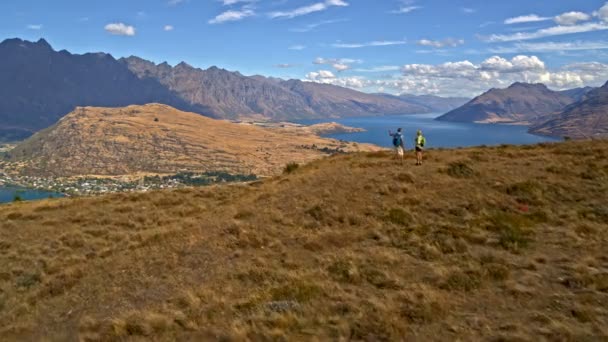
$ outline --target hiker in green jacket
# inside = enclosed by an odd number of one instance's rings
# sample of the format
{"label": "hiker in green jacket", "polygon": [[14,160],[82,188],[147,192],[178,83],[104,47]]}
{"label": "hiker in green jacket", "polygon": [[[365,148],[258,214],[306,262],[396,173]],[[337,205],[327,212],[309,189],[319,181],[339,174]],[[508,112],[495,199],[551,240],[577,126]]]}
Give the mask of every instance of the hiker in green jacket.
{"label": "hiker in green jacket", "polygon": [[422,135],[422,131],[418,129],[417,134],[415,140],[415,149],[416,153],[417,161],[416,165],[422,165],[423,152],[426,141],[425,137]]}

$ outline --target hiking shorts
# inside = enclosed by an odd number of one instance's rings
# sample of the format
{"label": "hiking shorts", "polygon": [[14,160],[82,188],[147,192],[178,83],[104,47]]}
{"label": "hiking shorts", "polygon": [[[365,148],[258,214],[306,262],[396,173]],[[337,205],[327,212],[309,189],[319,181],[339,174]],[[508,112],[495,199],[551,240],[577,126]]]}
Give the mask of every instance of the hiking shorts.
{"label": "hiking shorts", "polygon": [[422,152],[423,150],[423,148],[419,146],[416,146],[415,148],[416,152]]}
{"label": "hiking shorts", "polygon": [[396,154],[400,156],[403,156],[404,154],[404,149],[400,146],[396,146],[395,149]]}

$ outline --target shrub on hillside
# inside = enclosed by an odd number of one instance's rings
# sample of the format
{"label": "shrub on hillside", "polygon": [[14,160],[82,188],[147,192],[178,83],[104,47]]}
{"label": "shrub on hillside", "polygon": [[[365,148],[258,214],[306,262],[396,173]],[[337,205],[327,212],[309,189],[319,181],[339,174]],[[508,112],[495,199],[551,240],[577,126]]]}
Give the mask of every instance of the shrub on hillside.
{"label": "shrub on hillside", "polygon": [[541,187],[538,183],[531,181],[522,182],[513,184],[507,187],[506,192],[509,195],[513,197],[520,203],[526,204],[535,205],[541,204],[542,200],[543,189]]}
{"label": "shrub on hillside", "polygon": [[469,178],[474,176],[475,175],[475,171],[464,162],[462,161],[458,161],[460,162],[453,162],[448,165],[447,174],[453,177],[458,178]]}
{"label": "shrub on hillside", "polygon": [[284,174],[290,174],[292,173],[299,168],[299,164],[294,162],[293,162],[286,164],[286,165],[283,171]]}
{"label": "shrub on hillside", "polygon": [[411,214],[400,208],[394,208],[389,211],[389,212],[387,216],[387,220],[395,224],[405,226],[409,224],[412,220],[412,218]]}

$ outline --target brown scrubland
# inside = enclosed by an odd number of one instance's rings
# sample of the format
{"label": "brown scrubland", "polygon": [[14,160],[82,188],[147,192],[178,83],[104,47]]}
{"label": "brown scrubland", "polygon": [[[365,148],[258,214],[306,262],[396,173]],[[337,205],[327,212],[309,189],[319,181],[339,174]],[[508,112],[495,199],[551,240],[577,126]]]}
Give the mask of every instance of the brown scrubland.
{"label": "brown scrubland", "polygon": [[391,159],[389,152],[364,152],[332,156],[297,167],[292,164],[283,175],[252,183],[85,198],[59,199],[0,205],[0,340],[162,341],[183,340],[354,340],[391,341],[400,340],[593,341],[608,340],[608,140],[488,147],[428,151],[424,165],[416,168],[413,154],[403,166]]}
{"label": "brown scrubland", "polygon": [[64,117],[56,124],[39,132],[7,153],[5,169],[28,175],[69,177],[86,175],[107,176],[130,175],[137,173],[150,173],[171,174],[186,170],[196,172],[220,171],[236,174],[251,174],[266,176],[277,174],[287,162],[305,163],[336,152],[373,151],[381,148],[370,144],[358,144],[322,138],[316,135],[316,130],[351,129],[343,126],[326,124],[308,127],[290,128],[277,127],[265,128],[209,118],[193,113],[184,112],[163,104],[148,104],[116,108],[79,107]]}

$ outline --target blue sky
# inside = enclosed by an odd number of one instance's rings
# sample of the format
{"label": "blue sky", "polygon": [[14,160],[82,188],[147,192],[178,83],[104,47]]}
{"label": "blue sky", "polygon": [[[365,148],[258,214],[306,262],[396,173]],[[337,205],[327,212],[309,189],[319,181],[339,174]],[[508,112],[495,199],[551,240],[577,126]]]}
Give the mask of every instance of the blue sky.
{"label": "blue sky", "polygon": [[30,40],[45,38],[56,50],[65,49],[75,53],[104,51],[118,57],[136,55],[158,63],[165,61],[174,64],[185,61],[194,66],[205,68],[214,65],[248,75],[257,74],[335,84],[372,92],[406,93],[473,96],[492,87],[505,87],[515,81],[542,82],[556,90],[588,85],[599,86],[608,80],[608,6],[605,1],[512,0],[508,1],[446,0],[118,0],[93,1],[73,0],[3,0],[0,4],[0,39],[17,37]]}

